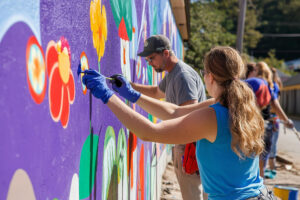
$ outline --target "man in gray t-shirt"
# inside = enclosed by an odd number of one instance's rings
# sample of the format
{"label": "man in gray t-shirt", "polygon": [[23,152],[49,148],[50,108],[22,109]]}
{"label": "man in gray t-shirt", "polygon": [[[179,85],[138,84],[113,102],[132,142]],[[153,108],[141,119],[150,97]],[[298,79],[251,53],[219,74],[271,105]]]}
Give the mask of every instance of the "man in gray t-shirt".
{"label": "man in gray t-shirt", "polygon": [[[145,58],[149,64],[158,72],[168,71],[164,79],[160,82],[159,86],[154,86],[131,83],[132,87],[143,94],[157,99],[166,98],[166,101],[179,105],[185,105],[197,103],[206,99],[205,91],[203,83],[197,72],[191,67],[178,59],[171,50],[169,39],[162,35],[155,35],[148,38],[145,42],[143,52],[139,53],[138,55]],[[182,158],[184,154],[185,146],[184,144],[182,145],[175,145],[173,154],[174,158],[174,165],[175,171],[182,195],[184,200],[198,200],[202,199],[203,192],[202,191],[200,176],[196,173],[191,175],[185,173],[182,167]]]}
{"label": "man in gray t-shirt", "polygon": [[164,92],[166,97],[166,101],[173,103],[177,105],[182,105],[186,102],[192,100],[196,100],[199,102],[206,100],[206,96],[204,86],[201,79],[196,71],[188,65],[183,62],[179,60],[174,67],[165,77],[159,84],[159,89]]}

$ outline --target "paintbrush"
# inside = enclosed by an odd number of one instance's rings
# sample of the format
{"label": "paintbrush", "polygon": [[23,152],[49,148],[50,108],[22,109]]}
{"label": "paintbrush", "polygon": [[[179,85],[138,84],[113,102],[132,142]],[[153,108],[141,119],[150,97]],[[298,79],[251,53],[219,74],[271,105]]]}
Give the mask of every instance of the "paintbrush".
{"label": "paintbrush", "polygon": [[[112,77],[107,77],[103,75],[108,81],[109,79],[111,83],[115,83],[117,87],[121,87],[122,86],[122,82],[118,79],[117,78],[116,79],[117,75],[112,75]],[[80,73],[86,74],[85,73],[85,72],[81,70],[81,63],[79,63],[77,71],[77,73],[78,77]]]}

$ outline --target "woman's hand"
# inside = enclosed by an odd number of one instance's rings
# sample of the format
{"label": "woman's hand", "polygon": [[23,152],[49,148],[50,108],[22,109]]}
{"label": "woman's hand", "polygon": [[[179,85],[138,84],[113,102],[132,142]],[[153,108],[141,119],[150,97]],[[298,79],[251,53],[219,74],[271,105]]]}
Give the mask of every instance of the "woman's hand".
{"label": "woman's hand", "polygon": [[96,98],[98,98],[102,100],[105,105],[107,103],[109,99],[114,93],[113,91],[109,89],[106,83],[106,77],[94,70],[89,69],[84,71],[84,75],[82,79],[83,82],[86,86]]}

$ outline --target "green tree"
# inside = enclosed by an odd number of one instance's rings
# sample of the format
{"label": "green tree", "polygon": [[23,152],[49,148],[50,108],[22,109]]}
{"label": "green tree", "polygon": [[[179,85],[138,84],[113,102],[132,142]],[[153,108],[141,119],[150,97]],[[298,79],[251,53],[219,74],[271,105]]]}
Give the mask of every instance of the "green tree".
{"label": "green tree", "polygon": [[225,13],[217,9],[213,2],[208,3],[196,2],[191,4],[190,9],[191,20],[190,21],[190,29],[191,27],[190,37],[189,41],[187,45],[187,51],[185,57],[185,61],[193,66],[197,69],[202,68],[204,55],[213,47],[219,45],[225,45],[234,46],[236,38],[236,36],[225,29],[222,25],[223,21],[225,17]]}
{"label": "green tree", "polygon": [[284,60],[277,59],[275,56],[276,52],[275,49],[271,49],[268,53],[268,57],[264,58],[260,58],[259,60],[261,60],[267,63],[270,67],[274,67],[278,69],[282,69],[280,70],[284,69]]}
{"label": "green tree", "polygon": [[[185,58],[186,62],[197,68],[203,68],[202,63],[205,53],[209,51],[212,47],[220,45],[225,46],[225,45],[235,47],[236,41],[237,24],[239,7],[238,6],[238,1],[234,0],[217,0],[213,1],[198,1],[190,4],[190,22],[191,27],[190,38],[187,46],[187,50]],[[247,7],[245,26],[244,41],[243,45],[246,53],[248,48],[255,48],[262,35],[255,29],[258,25],[257,16],[254,4],[249,3]]]}
{"label": "green tree", "polygon": [[268,53],[271,49],[275,49],[275,56],[280,59],[289,60],[299,58],[300,52],[299,47],[300,41],[300,37],[283,37],[279,34],[291,34],[300,33],[300,0],[252,0],[254,5],[256,6],[257,13],[259,24],[258,29],[264,36],[255,48],[251,47],[248,51],[256,57],[267,57]]}
{"label": "green tree", "polygon": [[[244,52],[247,52],[248,47],[249,48],[255,48],[257,44],[260,40],[262,36],[260,32],[256,29],[259,25],[259,23],[257,19],[258,15],[256,11],[256,6],[251,0],[247,0],[247,8],[246,13],[244,30],[243,47]],[[239,13],[239,5],[237,0],[216,0],[216,6],[218,10],[222,10],[225,14],[225,17],[223,21],[223,25],[225,28],[227,30],[233,34],[236,34],[237,30],[238,17]]]}

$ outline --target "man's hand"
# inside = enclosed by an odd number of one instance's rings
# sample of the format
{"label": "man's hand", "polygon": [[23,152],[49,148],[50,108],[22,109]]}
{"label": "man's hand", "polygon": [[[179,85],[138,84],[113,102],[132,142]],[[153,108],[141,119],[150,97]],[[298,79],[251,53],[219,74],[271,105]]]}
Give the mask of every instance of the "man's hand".
{"label": "man's hand", "polygon": [[141,94],[141,93],[133,89],[130,83],[126,79],[124,76],[117,74],[119,75],[114,75],[110,77],[114,79],[116,79],[109,82],[112,83],[112,88],[117,92],[123,97],[130,101],[130,102],[134,103],[140,98]]}

